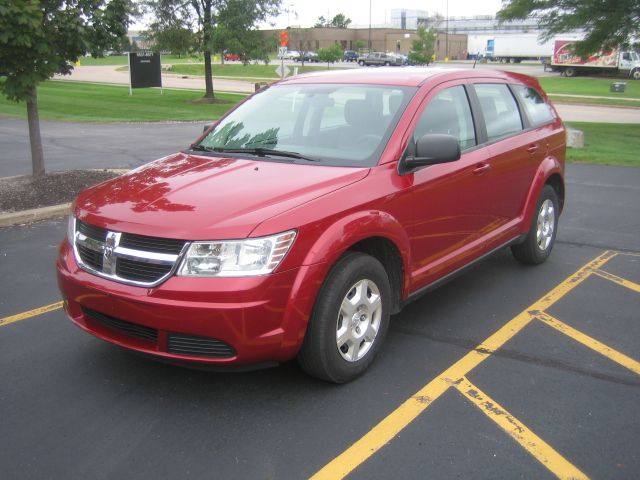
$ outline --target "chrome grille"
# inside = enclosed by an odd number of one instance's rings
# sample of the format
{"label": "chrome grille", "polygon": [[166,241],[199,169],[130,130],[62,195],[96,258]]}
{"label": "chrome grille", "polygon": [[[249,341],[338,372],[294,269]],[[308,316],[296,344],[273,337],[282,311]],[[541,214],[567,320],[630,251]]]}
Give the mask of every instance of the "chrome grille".
{"label": "chrome grille", "polygon": [[83,269],[100,276],[124,283],[140,286],[148,287],[157,285],[170,276],[176,267],[187,242],[183,240],[179,240],[154,237],[112,231],[91,225],[75,219],[74,236],[74,250],[79,264]]}

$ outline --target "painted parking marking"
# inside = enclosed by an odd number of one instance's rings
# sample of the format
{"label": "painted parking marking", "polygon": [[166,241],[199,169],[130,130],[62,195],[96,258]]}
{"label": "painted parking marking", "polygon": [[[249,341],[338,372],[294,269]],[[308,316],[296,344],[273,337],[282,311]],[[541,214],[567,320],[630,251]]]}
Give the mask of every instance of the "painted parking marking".
{"label": "painted parking marking", "polygon": [[536,314],[536,318],[541,321],[589,348],[617,363],[640,375],[640,362],[637,361],[614,349],[595,339],[587,335],[544,312],[540,312]]}
{"label": "painted parking marking", "polygon": [[477,407],[490,419],[511,436],[514,440],[559,478],[582,479],[588,478],[583,472],[563,457],[529,428],[511,414],[507,410],[472,383],[465,376],[452,385],[472,403]]}
{"label": "painted parking marking", "polygon": [[6,317],[0,319],[0,327],[8,325],[15,322],[36,316],[52,311],[62,308],[63,303],[64,302],[60,301],[55,303],[44,306],[28,311]]}
{"label": "painted parking marking", "polygon": [[618,276],[600,269],[596,269],[592,273],[603,278],[611,281],[634,291],[637,293],[640,293],[640,285],[634,282],[630,281]]}
{"label": "painted parking marking", "polygon": [[[370,431],[312,476],[313,480],[343,478],[393,440],[399,433],[422,413],[436,400],[451,387],[462,384],[469,372],[482,362],[534,320],[540,320],[588,347],[639,374],[637,361],[572,328],[547,314],[546,310],[594,274],[636,291],[637,284],[611,274],[605,274],[601,267],[617,255],[639,255],[634,253],[624,253],[612,251],[606,251],[586,264],[529,307],[505,324],[500,329],[413,395],[375,426]],[[545,445],[534,454],[529,448],[523,447],[559,478],[587,478],[585,474],[536,436],[536,446]],[[512,428],[514,424],[524,425],[511,415],[509,420],[502,428],[513,437]],[[530,438],[533,433],[526,429]],[[482,393],[483,398],[488,399],[487,395]],[[464,395],[469,398],[466,392],[461,390]]]}

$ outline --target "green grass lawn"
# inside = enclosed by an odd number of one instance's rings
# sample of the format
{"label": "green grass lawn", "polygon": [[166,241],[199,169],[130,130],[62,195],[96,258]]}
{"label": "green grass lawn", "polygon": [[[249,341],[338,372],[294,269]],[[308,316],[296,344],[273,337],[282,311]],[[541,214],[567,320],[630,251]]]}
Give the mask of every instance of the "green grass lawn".
{"label": "green grass lawn", "polygon": [[621,124],[574,122],[566,122],[568,126],[584,131],[585,147],[581,149],[567,148],[567,160],[572,162],[613,165],[640,166],[640,124]]}
{"label": "green grass lawn", "polygon": [[[164,90],[162,96],[159,89],[135,89],[130,97],[128,86],[110,86],[76,82],[60,81],[46,81],[38,87],[38,98],[39,114],[41,119],[83,122],[134,122],[211,120],[219,117],[236,103],[243,99],[245,95],[227,94],[216,94],[216,98],[229,102],[224,104],[202,104],[193,102],[203,97],[203,92],[183,90]],[[11,102],[0,95],[0,115],[26,118],[26,104]]]}
{"label": "green grass lawn", "polygon": [[[583,77],[574,78],[558,77],[542,77],[538,79],[544,90],[548,93],[558,94],[587,95],[615,97],[620,99],[631,98],[640,99],[640,81],[625,79],[611,79]],[[626,91],[623,93],[618,93],[610,92],[610,85],[617,81],[621,81],[626,83]],[[640,102],[627,102],[630,104],[636,104]]]}

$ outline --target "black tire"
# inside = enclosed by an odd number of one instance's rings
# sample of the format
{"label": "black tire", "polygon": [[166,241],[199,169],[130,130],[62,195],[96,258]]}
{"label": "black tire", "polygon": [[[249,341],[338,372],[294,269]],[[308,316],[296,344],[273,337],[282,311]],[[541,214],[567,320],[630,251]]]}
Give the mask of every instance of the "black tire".
{"label": "black tire", "polygon": [[640,69],[636,68],[631,73],[631,78],[635,80],[640,80]]}
{"label": "black tire", "polygon": [[566,67],[563,72],[565,77],[575,77],[577,73],[576,69],[573,67]]}
{"label": "black tire", "polygon": [[[558,196],[554,188],[549,185],[545,185],[540,194],[532,220],[530,228],[524,241],[520,244],[511,246],[512,253],[516,259],[522,263],[532,265],[543,263],[549,257],[554,245],[557,232],[559,213],[559,205]],[[550,235],[542,235],[550,240],[547,245],[541,246],[538,238],[539,218],[544,215],[541,211],[547,201],[552,203],[554,217],[551,223],[553,227],[553,229]]]}
{"label": "black tire", "polygon": [[360,61],[357,63],[361,66],[364,66],[365,64],[365,62],[364,61]]}
{"label": "black tire", "polygon": [[[359,252],[347,252],[331,269],[318,295],[302,346],[297,358],[298,363],[304,371],[313,376],[334,383],[345,383],[357,378],[370,366],[381,347],[385,339],[389,323],[391,296],[391,291],[388,276],[382,264],[375,258]],[[348,354],[344,349],[341,353],[338,347],[337,332],[342,323],[349,331],[353,325],[353,333],[357,330],[353,323],[346,325],[342,322],[354,322],[341,315],[341,306],[356,285],[365,280],[371,282],[378,290],[381,302],[381,311],[378,317],[377,332],[360,359],[348,360],[343,356]],[[359,345],[365,344],[367,335],[363,334]],[[370,324],[374,323],[372,314]]]}

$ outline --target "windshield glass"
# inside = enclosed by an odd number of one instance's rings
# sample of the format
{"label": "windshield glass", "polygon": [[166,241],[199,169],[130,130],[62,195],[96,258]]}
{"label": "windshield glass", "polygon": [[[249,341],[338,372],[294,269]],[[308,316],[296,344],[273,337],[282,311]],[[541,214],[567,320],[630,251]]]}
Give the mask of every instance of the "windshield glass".
{"label": "windshield glass", "polygon": [[316,164],[362,167],[376,164],[400,116],[416,89],[412,87],[342,84],[305,85],[282,85],[271,87],[260,93],[231,113],[217,124],[214,130],[203,139],[200,145],[212,149],[268,149],[294,152],[314,160]]}

